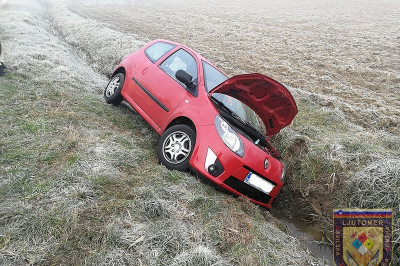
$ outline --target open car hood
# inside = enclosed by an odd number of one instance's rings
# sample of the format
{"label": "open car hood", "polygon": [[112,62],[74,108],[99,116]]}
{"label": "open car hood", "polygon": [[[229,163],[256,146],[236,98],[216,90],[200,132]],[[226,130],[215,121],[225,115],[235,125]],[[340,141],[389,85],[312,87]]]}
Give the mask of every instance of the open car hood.
{"label": "open car hood", "polygon": [[242,102],[251,108],[262,120],[265,126],[267,136],[272,136],[278,133],[283,128],[290,124],[298,112],[297,106],[293,97],[286,87],[271,78],[268,77],[261,74],[253,73],[234,76],[223,82],[210,91],[209,96],[210,98],[213,93],[219,93],[231,96]]}

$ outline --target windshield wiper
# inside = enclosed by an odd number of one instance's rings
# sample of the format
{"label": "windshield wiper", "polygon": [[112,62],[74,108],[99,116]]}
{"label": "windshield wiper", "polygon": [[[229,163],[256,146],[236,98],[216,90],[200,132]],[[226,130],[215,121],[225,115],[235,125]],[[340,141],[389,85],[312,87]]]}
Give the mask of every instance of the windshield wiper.
{"label": "windshield wiper", "polygon": [[249,122],[245,120],[229,108],[223,103],[214,97],[212,95],[211,98],[214,101],[226,112],[237,122],[235,123],[239,123],[244,130],[249,130],[249,129],[257,136],[258,140],[258,142],[256,141],[257,143],[260,142],[264,145],[267,145],[267,142],[264,135],[258,130]]}
{"label": "windshield wiper", "polygon": [[235,113],[223,103],[217,99],[213,96],[211,96],[211,99],[214,101],[227,112],[231,115],[236,115],[236,113]]}
{"label": "windshield wiper", "polygon": [[234,116],[238,121],[239,119],[242,123],[246,124],[259,139],[262,143],[266,145],[266,143],[265,136],[249,122],[245,120],[236,114],[234,114]]}

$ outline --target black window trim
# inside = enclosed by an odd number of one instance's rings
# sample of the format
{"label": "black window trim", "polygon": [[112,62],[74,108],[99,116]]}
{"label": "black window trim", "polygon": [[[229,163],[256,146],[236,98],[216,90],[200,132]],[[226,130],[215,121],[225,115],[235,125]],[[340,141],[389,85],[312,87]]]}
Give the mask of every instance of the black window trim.
{"label": "black window trim", "polygon": [[[227,78],[225,79],[229,79],[229,77],[224,73],[220,71],[220,70],[210,63],[202,59],[201,62],[203,76],[203,80],[204,88],[207,93],[208,94],[209,94],[209,90],[208,92],[207,89],[205,70],[204,64],[207,64],[217,70]],[[212,89],[214,88],[210,89],[210,92]]]}

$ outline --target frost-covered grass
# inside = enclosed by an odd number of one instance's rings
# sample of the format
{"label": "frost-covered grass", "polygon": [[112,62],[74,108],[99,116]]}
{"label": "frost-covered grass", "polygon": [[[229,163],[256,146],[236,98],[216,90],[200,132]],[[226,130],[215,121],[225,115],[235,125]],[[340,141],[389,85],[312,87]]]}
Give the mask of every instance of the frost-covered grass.
{"label": "frost-covered grass", "polygon": [[383,159],[372,163],[364,169],[356,173],[349,182],[350,188],[349,192],[350,198],[350,207],[385,209],[389,207],[393,208],[394,214],[393,222],[394,236],[393,240],[395,244],[393,250],[395,258],[393,265],[395,265],[399,262],[400,246],[400,220],[397,216],[400,212],[400,158],[394,159]]}
{"label": "frost-covered grass", "polygon": [[[164,38],[181,42],[198,51],[231,75],[247,72],[259,72],[272,77],[288,86],[298,103],[299,113],[292,125],[275,138],[274,143],[281,152],[288,165],[289,174],[286,186],[278,201],[298,195],[305,204],[304,212],[311,214],[308,218],[322,223],[327,233],[331,228],[332,208],[345,206],[369,208],[378,207],[393,208],[395,212],[395,238],[397,243],[399,235],[398,212],[398,197],[393,196],[391,182],[382,182],[379,189],[375,187],[367,193],[367,189],[363,187],[359,200],[348,198],[354,189],[361,186],[359,175],[363,173],[364,179],[369,181],[375,178],[368,169],[373,165],[381,172],[381,180],[400,180],[399,171],[387,170],[387,163],[397,160],[400,155],[400,102],[398,93],[400,86],[399,14],[400,6],[398,1],[387,1],[380,3],[373,1],[332,2],[326,1],[280,1],[272,4],[265,1],[253,1],[251,5],[240,1],[193,1],[172,0],[166,1],[129,2],[121,1],[111,7],[106,0],[100,3],[88,2],[84,5],[71,2],[67,7],[72,13],[107,24],[115,30],[149,39]],[[386,191],[388,195],[381,204],[374,204],[373,200]],[[397,244],[396,256],[400,257]]]}
{"label": "frost-covered grass", "polygon": [[128,35],[124,34],[119,31],[109,28],[107,24],[99,22],[89,19],[83,18],[65,8],[65,5],[61,4],[59,5],[55,4],[51,9],[48,14],[54,28],[55,34],[82,54],[86,61],[90,63],[91,67],[95,69],[100,73],[104,75],[110,75],[114,67],[120,63],[124,57],[133,51],[137,50],[143,46],[145,42],[141,41],[133,32]]}
{"label": "frost-covered grass", "polygon": [[356,1],[336,3],[325,1],[298,1],[284,0],[273,4],[258,0],[249,4],[236,0],[222,2],[217,0],[199,1],[170,0],[166,1],[153,1],[137,2],[122,1],[110,6],[107,1],[97,2],[71,3],[68,8],[82,16],[92,18],[110,25],[126,34],[136,34],[150,39],[163,38],[179,41],[198,51],[222,68],[230,75],[246,72],[259,72],[264,73],[288,85],[323,97],[323,101],[315,99],[319,104],[337,108],[346,114],[347,120],[373,130],[383,129],[399,134],[399,110],[393,107],[400,105],[397,93],[400,79],[398,64],[400,60],[400,53],[398,45],[398,27],[400,20],[397,11],[400,7],[398,1],[386,1],[384,5],[371,1]]}
{"label": "frost-covered grass", "polygon": [[[125,106],[112,108],[104,104],[101,95],[106,78],[120,59],[150,39],[163,38],[181,42],[198,51],[231,75],[247,72],[259,72],[272,77],[288,86],[298,103],[299,113],[292,125],[272,140],[288,164],[288,178],[284,190],[275,204],[275,208],[290,208],[290,198],[305,203],[300,214],[291,209],[292,214],[319,222],[326,232],[330,230],[332,207],[393,208],[395,212],[395,256],[399,257],[399,192],[400,120],[398,92],[400,88],[399,5],[398,1],[356,1],[336,3],[325,1],[280,1],[272,4],[265,1],[255,1],[250,4],[239,1],[185,1],[181,0],[151,1],[58,1],[42,0],[38,1],[2,1],[0,22],[3,59],[13,74],[2,80],[1,89],[8,100],[1,103],[1,163],[0,198],[4,206],[0,214],[0,260],[11,264],[39,261],[56,264],[71,262],[93,264],[159,264],[194,265],[201,263],[212,265],[239,264],[280,264],[304,265],[313,260],[296,240],[284,234],[273,225],[273,219],[250,204],[234,200],[205,186],[191,175],[168,171],[157,164],[155,155],[156,135],[137,114]],[[295,254],[289,255],[284,247],[294,244]]]}
{"label": "frost-covered grass", "polygon": [[[142,42],[133,35],[126,36],[105,24],[81,17],[71,12],[58,2],[15,0],[2,2],[0,22],[2,30],[3,60],[9,68],[9,73],[0,79],[0,90],[5,99],[0,102],[0,177],[0,265],[7,265],[215,265],[317,265],[323,262],[314,258],[298,240],[281,230],[278,222],[266,211],[245,200],[236,199],[215,190],[189,173],[170,171],[157,163],[155,149],[158,137],[140,116],[125,105],[113,107],[103,103],[102,90],[106,83],[105,76],[131,45],[135,48]],[[111,34],[118,34],[119,39],[107,39]],[[122,50],[115,49],[119,44]]]}

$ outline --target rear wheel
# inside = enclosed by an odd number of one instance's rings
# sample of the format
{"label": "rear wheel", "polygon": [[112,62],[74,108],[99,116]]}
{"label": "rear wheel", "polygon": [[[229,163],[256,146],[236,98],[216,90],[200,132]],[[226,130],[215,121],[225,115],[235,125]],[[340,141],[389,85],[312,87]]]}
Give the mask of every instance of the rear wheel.
{"label": "rear wheel", "polygon": [[112,77],[109,82],[105,89],[104,94],[105,101],[110,104],[117,105],[118,105],[122,102],[123,98],[121,94],[121,91],[124,83],[125,75],[122,73],[118,73]]}
{"label": "rear wheel", "polygon": [[175,125],[166,130],[159,141],[157,149],[157,153],[160,163],[164,165],[169,169],[180,170],[185,170],[188,168],[190,159],[192,154],[195,143],[196,138],[196,134],[190,126],[184,125]]}

